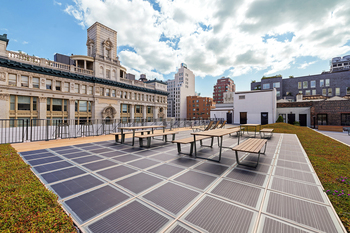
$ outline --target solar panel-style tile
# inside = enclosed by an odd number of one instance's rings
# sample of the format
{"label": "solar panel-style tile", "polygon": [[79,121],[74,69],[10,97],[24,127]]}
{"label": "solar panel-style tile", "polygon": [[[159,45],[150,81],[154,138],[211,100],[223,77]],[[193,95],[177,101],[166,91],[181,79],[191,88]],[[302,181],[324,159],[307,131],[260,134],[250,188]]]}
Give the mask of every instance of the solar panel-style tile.
{"label": "solar panel-style tile", "polygon": [[280,232],[289,233],[308,233],[308,232],[294,226],[289,225],[268,217],[265,217],[263,225],[262,233],[282,233]]}
{"label": "solar panel-style tile", "polygon": [[[236,163],[236,159],[231,158],[221,157],[220,164],[222,164],[226,165],[231,166]],[[218,160],[219,158],[220,157],[216,156],[212,158],[214,160]]]}
{"label": "solar panel-style tile", "polygon": [[170,233],[195,233],[199,232],[194,230],[194,229],[188,227],[183,224],[175,223],[177,224],[173,227],[172,227],[167,231],[165,232]]}
{"label": "solar panel-style tile", "polygon": [[99,160],[104,159],[98,156],[92,155],[91,156],[87,156],[80,158],[74,159],[71,161],[77,162],[75,163],[81,164],[85,163]]}
{"label": "solar panel-style tile", "polygon": [[287,180],[277,177],[273,177],[271,184],[271,189],[272,189],[287,193],[306,198],[321,202],[325,202],[324,201],[320,193],[320,189],[316,186],[303,183]]}
{"label": "solar panel-style tile", "polygon": [[103,149],[104,147],[92,144],[91,146],[80,148],[86,151],[89,151],[99,149]]}
{"label": "solar panel-style tile", "polygon": [[55,152],[61,155],[69,154],[74,153],[80,152],[83,150],[78,149],[74,149],[73,147],[70,149],[59,151],[57,151]]}
{"label": "solar panel-style tile", "polygon": [[145,149],[138,147],[131,147],[122,149],[121,150],[125,152],[131,153],[143,150]]}
{"label": "solar panel-style tile", "polygon": [[131,176],[116,182],[116,184],[117,184],[137,194],[148,189],[153,186],[163,181],[162,179],[149,175],[145,173],[138,173],[138,174]]}
{"label": "solar panel-style tile", "polygon": [[154,155],[158,153],[160,153],[152,150],[142,150],[140,151],[134,152],[134,154],[141,156],[147,156]]}
{"label": "solar panel-style tile", "polygon": [[52,163],[44,165],[33,167],[38,173],[41,173],[46,172],[63,168],[71,166],[73,166],[74,165],[66,161],[62,161],[60,162]]}
{"label": "solar panel-style tile", "polygon": [[221,180],[221,182],[215,186],[215,188],[210,192],[212,193],[226,198],[233,201],[239,202],[246,205],[250,206],[254,208],[257,208],[257,206],[260,194],[262,190],[258,188],[242,184],[227,180]]}
{"label": "solar panel-style tile", "polygon": [[90,150],[91,154],[92,153],[98,154],[106,152],[110,152],[114,150],[107,148],[100,148],[102,149]]}
{"label": "solar panel-style tile", "polygon": [[90,143],[87,143],[83,144],[73,145],[76,147],[83,148],[84,147],[88,147],[93,145],[95,144]]}
{"label": "solar panel-style tile", "polygon": [[117,165],[119,163],[109,160],[103,160],[95,162],[94,162],[82,165],[85,167],[89,169],[90,170],[94,171],[109,167]]}
{"label": "solar panel-style tile", "polygon": [[266,208],[266,212],[284,218],[291,220],[297,223],[306,225],[324,232],[339,232],[334,223],[330,215],[326,206],[320,205],[306,201],[275,193],[271,192],[269,194],[268,204]]}
{"label": "solar panel-style tile", "polygon": [[34,166],[42,164],[51,163],[57,161],[61,161],[63,160],[59,157],[58,156],[54,156],[50,157],[47,157],[47,158],[32,160],[26,162],[32,166]]}
{"label": "solar panel-style tile", "polygon": [[146,199],[175,215],[179,214],[182,210],[192,202],[200,193],[196,191],[192,190],[176,184],[169,182],[151,191],[142,197]]}
{"label": "solar panel-style tile", "polygon": [[64,157],[70,159],[81,157],[91,155],[91,154],[85,151],[81,151],[76,153],[67,154],[61,155]]}
{"label": "solar panel-style tile", "polygon": [[293,156],[280,154],[278,157],[278,160],[286,160],[290,161],[303,163],[307,163],[307,161],[304,157],[298,156]]}
{"label": "solar panel-style tile", "polygon": [[217,177],[216,177],[202,173],[197,172],[193,171],[187,171],[187,172],[173,179],[184,184],[186,184],[199,189],[203,190],[207,188],[213,181],[217,179]]}
{"label": "solar panel-style tile", "polygon": [[142,232],[158,232],[167,225],[170,220],[168,218],[154,210],[145,205],[144,205],[137,201],[132,201],[132,202],[124,206],[109,214],[105,217],[89,225],[88,228],[91,232],[95,233],[104,232],[123,232],[127,233]]}
{"label": "solar panel-style tile", "polygon": [[173,159],[178,158],[178,155],[174,154],[171,154],[167,152],[168,153],[161,153],[150,157],[150,158],[155,159],[162,161],[168,161]]}
{"label": "solar panel-style tile", "polygon": [[312,173],[305,172],[288,169],[283,168],[279,167],[277,167],[276,166],[274,175],[279,176],[285,177],[302,181],[304,181],[316,184],[316,182],[312,174]]}
{"label": "solar panel-style tile", "polygon": [[179,158],[178,158],[169,162],[169,163],[178,165],[186,167],[190,167],[200,162],[199,160],[190,159],[182,157],[181,157]]}
{"label": "solar panel-style tile", "polygon": [[45,158],[53,156],[55,156],[55,155],[49,152],[45,153],[36,154],[24,156],[22,157],[28,161],[29,160],[44,158]]}
{"label": "solar panel-style tile", "polygon": [[69,200],[65,201],[65,203],[79,218],[83,222],[90,219],[95,216],[115,206],[120,203],[124,202],[125,200],[129,199],[129,196],[123,193],[112,187],[108,185],[97,189],[81,195]]}
{"label": "solar panel-style tile", "polygon": [[[244,170],[249,170],[257,172],[265,173],[269,173],[270,171],[271,166],[265,164],[261,164],[260,161],[258,165],[256,168],[252,167],[245,166],[241,165],[238,165],[237,167]],[[255,167],[256,162],[252,162],[252,166],[253,164]],[[251,162],[246,162],[249,163]]]}
{"label": "solar panel-style tile", "polygon": [[31,155],[43,153],[48,152],[46,149],[42,149],[38,150],[34,150],[32,151],[20,152],[20,153],[22,156]]}
{"label": "solar panel-style tile", "polygon": [[309,165],[304,163],[300,163],[294,162],[283,160],[278,160],[276,166],[288,168],[293,169],[309,172],[311,172]]}
{"label": "solar panel-style tile", "polygon": [[57,151],[55,152],[59,151],[72,149],[75,147],[71,146],[66,146],[62,147],[50,148],[50,150]]}
{"label": "solar panel-style tile", "polygon": [[71,167],[73,168],[67,168],[65,169],[43,174],[42,177],[47,183],[50,183],[65,179],[83,174],[86,172],[76,167]]}
{"label": "solar panel-style tile", "polygon": [[93,176],[88,174],[88,175],[83,176],[73,179],[69,180],[56,184],[52,185],[51,188],[61,197],[59,198],[64,198],[69,196],[97,186],[103,184],[103,182]]}
{"label": "solar panel-style tile", "polygon": [[124,155],[127,153],[122,151],[118,151],[112,150],[114,151],[98,154],[101,156],[107,157],[108,158],[115,157],[120,155]]}
{"label": "solar panel-style tile", "polygon": [[210,173],[215,175],[219,175],[219,176],[223,174],[228,168],[229,167],[218,164],[210,163],[206,162],[199,165],[194,168],[196,170],[198,170]]}
{"label": "solar panel-style tile", "polygon": [[199,227],[208,232],[252,232],[254,225],[251,220],[254,218],[254,212],[242,208],[218,199],[212,197],[206,196],[203,200],[196,205],[193,209],[189,210],[189,214],[185,215],[184,220]]}
{"label": "solar panel-style tile", "polygon": [[121,162],[127,162],[132,161],[138,159],[142,158],[141,157],[131,154],[127,154],[125,155],[111,158],[113,159],[111,160],[115,160]]}
{"label": "solar panel-style tile", "polygon": [[246,170],[234,168],[230,173],[226,175],[227,178],[231,178],[232,179],[249,183],[261,186],[265,185],[264,184],[266,179],[266,175],[261,174],[253,172]]}
{"label": "solar panel-style tile", "polygon": [[183,171],[185,169],[179,167],[173,166],[166,164],[162,164],[162,165],[152,168],[146,171],[148,171],[158,175],[163,176],[167,178],[168,178],[174,175]]}
{"label": "solar panel-style tile", "polygon": [[96,172],[100,175],[110,180],[113,180],[124,177],[124,176],[137,172],[137,170],[121,165],[116,167],[115,167],[103,170],[104,171]]}
{"label": "solar panel-style tile", "polygon": [[143,159],[128,163],[128,164],[141,169],[145,169],[149,167],[153,166],[159,163],[159,162],[152,160],[144,158]]}

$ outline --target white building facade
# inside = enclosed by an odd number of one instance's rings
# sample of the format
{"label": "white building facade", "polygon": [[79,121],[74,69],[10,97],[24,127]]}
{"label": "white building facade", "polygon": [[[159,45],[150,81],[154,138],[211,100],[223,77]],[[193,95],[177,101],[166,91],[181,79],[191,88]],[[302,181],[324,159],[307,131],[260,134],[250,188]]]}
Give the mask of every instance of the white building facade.
{"label": "white building facade", "polygon": [[167,117],[174,117],[178,119],[181,118],[187,118],[187,96],[195,96],[195,76],[192,71],[188,69],[186,64],[182,63],[180,68],[179,68],[177,73],[175,75],[175,79],[167,81],[167,90],[169,94],[168,97],[168,106]]}
{"label": "white building facade", "polygon": [[276,88],[270,90],[239,92],[234,92],[234,124],[271,124],[276,122]]}

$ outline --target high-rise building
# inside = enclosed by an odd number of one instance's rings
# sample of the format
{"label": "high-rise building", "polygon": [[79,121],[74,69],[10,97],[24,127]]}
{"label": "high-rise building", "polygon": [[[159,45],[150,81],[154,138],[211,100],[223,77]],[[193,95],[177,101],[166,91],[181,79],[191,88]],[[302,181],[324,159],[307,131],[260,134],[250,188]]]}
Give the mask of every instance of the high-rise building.
{"label": "high-rise building", "polygon": [[199,118],[206,119],[210,118],[210,112],[212,108],[215,108],[215,103],[212,98],[208,97],[194,96],[187,96],[187,119],[197,119]]}
{"label": "high-rise building", "polygon": [[167,84],[167,89],[169,93],[168,98],[168,108],[167,115],[168,117],[183,118],[187,118],[187,105],[186,96],[195,96],[195,76],[192,71],[188,69],[186,63],[181,63],[181,67],[179,68],[177,73],[175,74],[175,78],[167,81],[168,85]]}
{"label": "high-rise building", "polygon": [[234,82],[231,78],[227,77],[228,78],[223,77],[219,79],[218,79],[216,84],[214,87],[213,98],[214,102],[215,102],[218,104],[224,103],[223,94],[226,92],[235,92],[235,86]]}

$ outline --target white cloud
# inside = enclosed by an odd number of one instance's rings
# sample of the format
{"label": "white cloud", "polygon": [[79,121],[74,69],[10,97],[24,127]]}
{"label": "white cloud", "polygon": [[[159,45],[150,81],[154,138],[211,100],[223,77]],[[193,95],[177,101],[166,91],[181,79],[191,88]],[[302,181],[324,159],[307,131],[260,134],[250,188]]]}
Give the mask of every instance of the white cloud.
{"label": "white cloud", "polygon": [[60,2],[58,2],[54,0],[53,3],[54,1],[54,5],[58,5],[61,6],[63,4]]}
{"label": "white cloud", "polygon": [[26,41],[23,41],[22,44],[25,44],[23,45],[30,43]]}
{"label": "white cloud", "polygon": [[[229,0],[157,0],[161,12],[154,10],[149,2],[141,0],[114,0],[74,0],[74,4],[66,7],[65,12],[73,16],[82,27],[87,27],[98,21],[112,28],[118,32],[118,46],[126,45],[134,48],[136,52],[130,51],[123,51],[119,53],[120,61],[132,72],[131,68],[157,77],[174,72],[181,62],[187,63],[189,68],[198,76],[221,76],[226,70],[233,76],[239,76],[253,71],[266,70],[265,74],[274,74],[293,67],[297,58],[308,56],[326,60],[350,51],[350,47],[345,45],[350,39],[350,6],[346,0],[314,0],[310,1],[296,0],[291,3],[278,0],[239,0],[235,1]],[[302,64],[299,68],[303,69],[314,63],[310,62]],[[286,34],[293,35],[291,39],[282,38]],[[268,34],[270,39],[262,39]]]}
{"label": "white cloud", "polygon": [[307,63],[306,62],[302,64],[297,68],[299,69],[304,69],[309,66],[316,63],[316,61],[311,62]]}

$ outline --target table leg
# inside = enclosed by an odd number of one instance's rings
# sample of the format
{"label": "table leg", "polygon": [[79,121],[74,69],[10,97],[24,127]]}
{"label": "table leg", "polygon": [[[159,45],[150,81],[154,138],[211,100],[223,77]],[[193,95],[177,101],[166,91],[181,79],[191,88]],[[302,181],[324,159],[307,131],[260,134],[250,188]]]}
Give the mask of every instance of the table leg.
{"label": "table leg", "polygon": [[121,143],[124,143],[125,138],[123,133],[123,129],[121,129]]}
{"label": "table leg", "polygon": [[221,159],[222,146],[223,138],[223,136],[220,136],[221,140],[220,139],[221,143],[220,141],[220,146],[219,159],[219,163]]}
{"label": "table leg", "polygon": [[133,129],[133,133],[132,137],[133,135],[132,142],[132,146],[134,146],[134,142],[135,134],[135,129]]}
{"label": "table leg", "polygon": [[192,135],[194,136],[194,143],[193,141],[194,145],[195,159],[197,157],[196,144],[196,135]]}

